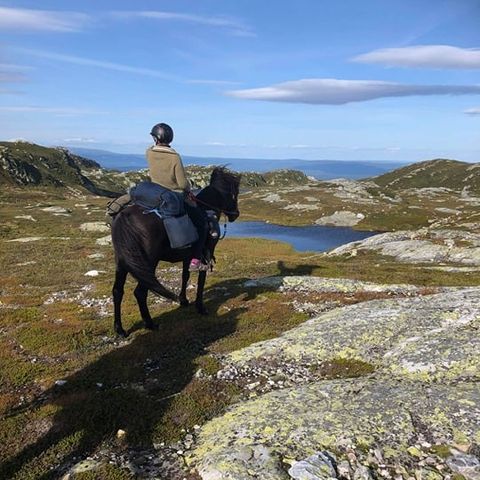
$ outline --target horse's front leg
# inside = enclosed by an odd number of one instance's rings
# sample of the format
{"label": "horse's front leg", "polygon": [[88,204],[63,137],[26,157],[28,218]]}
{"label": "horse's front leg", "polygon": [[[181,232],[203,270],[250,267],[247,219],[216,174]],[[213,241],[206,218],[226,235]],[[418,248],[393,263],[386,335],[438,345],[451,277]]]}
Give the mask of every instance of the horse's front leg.
{"label": "horse's front leg", "polygon": [[185,307],[189,305],[189,302],[187,298],[186,291],[188,283],[189,277],[190,279],[189,264],[189,259],[183,260],[182,279],[181,291],[179,297],[180,305]]}
{"label": "horse's front leg", "polygon": [[198,312],[202,315],[207,315],[208,311],[203,302],[203,296],[206,277],[207,272],[203,270],[199,272],[198,278],[197,291],[195,303],[196,308]]}

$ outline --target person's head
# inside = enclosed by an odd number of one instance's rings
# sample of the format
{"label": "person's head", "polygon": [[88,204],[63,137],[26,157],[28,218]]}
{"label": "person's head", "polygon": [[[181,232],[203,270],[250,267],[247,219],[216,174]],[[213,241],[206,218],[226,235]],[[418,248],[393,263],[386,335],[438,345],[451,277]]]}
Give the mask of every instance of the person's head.
{"label": "person's head", "polygon": [[155,144],[160,145],[170,145],[173,139],[174,135],[173,130],[168,124],[162,123],[158,123],[152,127],[150,134],[153,138],[155,142]]}

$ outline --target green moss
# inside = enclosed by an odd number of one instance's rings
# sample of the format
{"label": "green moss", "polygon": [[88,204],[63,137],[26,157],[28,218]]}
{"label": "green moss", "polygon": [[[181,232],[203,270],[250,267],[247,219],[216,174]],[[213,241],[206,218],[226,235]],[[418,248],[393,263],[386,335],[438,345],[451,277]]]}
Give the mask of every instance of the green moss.
{"label": "green moss", "polygon": [[215,375],[221,368],[221,364],[216,358],[211,355],[205,355],[195,360],[195,363],[202,372],[207,375]]}
{"label": "green moss", "polygon": [[436,455],[443,459],[447,458],[451,455],[451,451],[449,446],[445,445],[433,445],[430,449],[431,452]]}
{"label": "green moss", "polygon": [[125,469],[120,468],[114,465],[102,464],[99,468],[92,471],[78,473],[73,476],[74,480],[131,480],[135,478],[135,476]]}
{"label": "green moss", "polygon": [[325,379],[346,378],[352,378],[365,376],[375,372],[375,367],[371,364],[358,359],[350,358],[336,358],[332,360],[311,368],[318,375]]}

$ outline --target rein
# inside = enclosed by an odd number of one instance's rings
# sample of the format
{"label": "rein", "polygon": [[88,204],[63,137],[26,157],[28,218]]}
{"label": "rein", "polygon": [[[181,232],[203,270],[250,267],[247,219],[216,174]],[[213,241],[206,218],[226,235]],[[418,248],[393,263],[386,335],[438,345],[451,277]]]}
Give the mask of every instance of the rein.
{"label": "rein", "polygon": [[214,211],[218,211],[222,214],[227,215],[235,215],[239,212],[228,211],[212,205],[197,198],[196,196],[192,195],[190,198],[197,203],[201,204],[205,206]]}

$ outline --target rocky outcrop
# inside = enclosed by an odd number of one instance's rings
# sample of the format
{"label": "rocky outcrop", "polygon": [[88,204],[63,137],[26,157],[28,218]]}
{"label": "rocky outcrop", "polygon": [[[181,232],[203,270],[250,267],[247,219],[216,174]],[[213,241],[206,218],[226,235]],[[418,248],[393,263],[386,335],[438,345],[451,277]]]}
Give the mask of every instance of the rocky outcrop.
{"label": "rocky outcrop", "polygon": [[456,230],[438,230],[422,229],[414,232],[407,231],[389,232],[370,237],[364,240],[343,245],[329,252],[329,256],[346,255],[355,255],[360,250],[367,250],[374,251],[380,254],[393,257],[399,261],[411,263],[454,263],[466,265],[480,265],[480,234]]}
{"label": "rocky outcrop", "polygon": [[[196,460],[199,473],[204,480],[245,480],[259,478],[263,480],[278,480],[290,478],[286,471],[290,463],[309,456],[319,450],[326,449],[337,452],[337,459],[349,458],[347,465],[356,472],[362,469],[369,471],[372,466],[381,471],[387,465],[405,472],[422,458],[422,450],[414,446],[417,442],[429,446],[450,444],[460,439],[473,441],[479,434],[480,416],[480,390],[476,384],[445,385],[399,384],[394,381],[371,379],[326,381],[271,393],[232,408],[227,414],[210,422],[203,428],[192,460]],[[435,470],[430,467],[422,473],[434,475]],[[443,478],[438,470],[432,478]],[[438,465],[443,462],[431,456]],[[329,478],[322,475],[313,478]]]}
{"label": "rocky outcrop", "polygon": [[350,211],[344,210],[346,211],[337,211],[331,215],[322,217],[316,220],[314,224],[320,225],[333,226],[337,226],[350,227],[356,225],[364,219],[365,215],[361,213],[355,213]]}
{"label": "rocky outcrop", "polygon": [[237,370],[259,361],[294,362],[315,365],[340,358],[352,358],[369,364],[388,373],[389,377],[396,376],[428,381],[449,380],[480,376],[480,337],[471,334],[480,326],[480,289],[474,288],[443,292],[439,294],[392,300],[375,300],[337,309],[309,320],[300,326],[285,333],[281,337],[252,345],[227,356],[226,363]]}
{"label": "rocky outcrop", "polygon": [[[231,380],[263,370],[268,365],[307,369],[321,373],[297,385],[270,391],[231,408],[226,414],[209,422],[201,429],[196,446],[189,458],[204,480],[249,479],[328,478],[344,470],[343,478],[371,478],[371,474],[385,478],[417,476],[440,479],[445,472],[457,472],[456,465],[465,465],[461,473],[467,478],[476,479],[475,457],[480,439],[480,337],[480,288],[448,289],[433,295],[377,300],[340,308],[318,316],[276,338],[255,344],[227,355],[218,377]],[[262,282],[285,289],[322,287],[323,281],[305,277],[295,277],[293,281],[276,277],[251,282],[246,286],[262,288]],[[359,282],[346,288],[374,288],[372,284]],[[335,474],[328,474],[328,458],[332,458]],[[306,468],[319,473],[315,476],[301,476]],[[363,367],[355,372],[351,370],[355,365]]]}
{"label": "rocky outcrop", "polygon": [[48,186],[69,188],[74,187],[81,187],[96,195],[113,197],[117,195],[115,188],[109,188],[113,185],[104,185],[101,180],[93,181],[89,178],[89,173],[100,170],[100,165],[93,161],[73,154],[64,148],[49,148],[25,142],[1,142],[0,147],[0,181],[20,185]]}

